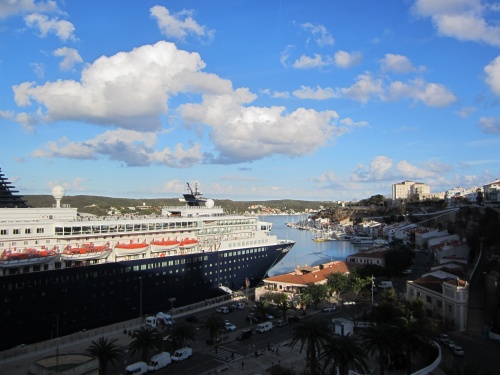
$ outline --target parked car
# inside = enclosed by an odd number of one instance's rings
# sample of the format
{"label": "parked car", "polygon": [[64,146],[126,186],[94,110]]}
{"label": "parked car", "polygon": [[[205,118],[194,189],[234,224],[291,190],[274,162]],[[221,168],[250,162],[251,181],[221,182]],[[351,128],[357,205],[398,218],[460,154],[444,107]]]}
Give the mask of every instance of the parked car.
{"label": "parked car", "polygon": [[243,303],[239,302],[240,303],[235,303],[232,305],[230,306],[234,309],[238,309],[241,310],[245,308],[243,307],[245,307]]}
{"label": "parked car", "polygon": [[251,314],[246,317],[246,320],[252,323],[258,323],[262,320],[260,318],[253,314]]}
{"label": "parked car", "polygon": [[461,346],[457,345],[454,345],[451,349],[454,356],[458,356],[462,357],[464,356],[464,352]]}
{"label": "parked car", "polygon": [[221,307],[220,307],[216,309],[216,312],[225,314],[230,312],[229,308],[225,306]]}
{"label": "parked car", "polygon": [[280,320],[276,320],[274,323],[275,326],[278,327],[282,327],[287,325],[288,323],[285,321],[281,319]]}
{"label": "parked car", "polygon": [[329,306],[331,307],[327,307],[322,310],[324,312],[331,313],[329,312],[334,312],[336,311],[336,307],[334,306]]}
{"label": "parked car", "polygon": [[234,331],[236,330],[236,326],[229,322],[225,322],[225,330],[228,331]]}
{"label": "parked car", "polygon": [[448,335],[446,334],[441,334],[439,337],[439,341],[444,344],[447,345],[448,345],[448,344],[450,340]]}
{"label": "parked car", "polygon": [[251,329],[246,329],[245,331],[244,329],[236,339],[240,341],[246,339],[247,339],[251,337],[253,333]]}

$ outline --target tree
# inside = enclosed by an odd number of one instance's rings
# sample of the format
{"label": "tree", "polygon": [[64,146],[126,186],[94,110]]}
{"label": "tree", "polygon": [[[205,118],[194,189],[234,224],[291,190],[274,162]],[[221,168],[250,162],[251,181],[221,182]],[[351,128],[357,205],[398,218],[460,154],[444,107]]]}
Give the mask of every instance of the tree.
{"label": "tree", "polygon": [[303,294],[308,295],[310,296],[312,301],[314,304],[315,309],[317,308],[317,304],[323,301],[327,298],[328,294],[328,288],[326,284],[325,284],[308,283],[304,289],[302,290]]}
{"label": "tree", "polygon": [[114,339],[110,341],[104,337],[100,337],[96,340],[92,341],[90,346],[86,350],[87,353],[97,358],[99,363],[99,375],[105,375],[109,363],[114,363],[123,357],[122,356],[121,349],[115,343],[118,339]]}
{"label": "tree", "polygon": [[132,335],[133,341],[129,344],[129,348],[132,354],[139,352],[141,353],[141,357],[144,362],[147,362],[148,358],[148,354],[150,350],[154,350],[157,346],[157,342],[158,330],[153,330],[145,327],[141,327],[138,329],[133,331]]}
{"label": "tree", "polygon": [[292,336],[291,347],[293,347],[299,342],[301,343],[300,352],[306,347],[306,363],[311,372],[312,375],[317,374],[319,371],[318,353],[322,351],[329,341],[331,337],[331,328],[327,319],[319,317],[312,317],[308,319],[302,319],[299,324],[296,325],[293,331]]}
{"label": "tree", "polygon": [[191,341],[195,340],[196,336],[194,326],[183,323],[181,323],[174,326],[173,327],[170,334],[170,338],[173,344],[174,348],[185,347],[187,343],[187,341]]}
{"label": "tree", "polygon": [[218,332],[224,329],[224,321],[220,316],[215,314],[211,314],[205,321],[203,324],[203,328],[209,331],[210,343],[214,344],[214,338],[217,336]]}
{"label": "tree", "polygon": [[282,314],[283,320],[287,321],[286,320],[286,315],[288,310],[292,309],[292,305],[290,300],[289,300],[287,295],[284,293],[276,293],[273,299],[274,303],[276,304],[277,308]]}
{"label": "tree", "polygon": [[268,299],[262,299],[261,300],[255,303],[255,307],[256,315],[263,320],[267,320],[267,315],[271,314],[273,309]]}
{"label": "tree", "polygon": [[387,323],[383,323],[368,327],[360,334],[363,340],[363,346],[372,356],[376,352],[378,353],[379,367],[379,374],[384,375],[385,363],[387,356],[394,348],[393,342],[395,333],[393,327]]}
{"label": "tree", "polygon": [[481,188],[477,188],[476,193],[476,202],[480,207],[483,204],[484,200],[483,192],[482,192]]}
{"label": "tree", "polygon": [[424,342],[422,334],[421,326],[419,325],[417,320],[410,316],[411,317],[400,317],[394,320],[394,326],[397,333],[396,337],[397,337],[396,341],[405,349],[406,359],[406,371],[408,375],[412,373],[412,355],[415,351],[418,345]]}
{"label": "tree", "polygon": [[337,368],[339,375],[347,375],[350,368],[361,373],[369,372],[368,366],[365,360],[366,354],[363,349],[355,338],[348,334],[346,335],[339,335],[335,334],[329,341],[325,347],[325,353],[321,356],[325,358],[325,369],[332,361],[333,363],[330,374],[337,374]]}

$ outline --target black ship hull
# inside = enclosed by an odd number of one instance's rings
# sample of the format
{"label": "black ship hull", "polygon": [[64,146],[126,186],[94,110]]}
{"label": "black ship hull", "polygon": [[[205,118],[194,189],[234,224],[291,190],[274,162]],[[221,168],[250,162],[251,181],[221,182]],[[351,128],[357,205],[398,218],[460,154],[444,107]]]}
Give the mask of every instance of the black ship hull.
{"label": "black ship hull", "polygon": [[175,307],[184,306],[223,294],[220,285],[235,291],[250,285],[254,286],[264,278],[269,270],[284,257],[295,243],[289,242],[255,248],[242,248],[230,250],[117,262],[5,276],[1,278],[0,291],[0,351],[22,343],[26,344],[41,341],[146,315],[169,310],[172,306],[171,299],[175,298]]}

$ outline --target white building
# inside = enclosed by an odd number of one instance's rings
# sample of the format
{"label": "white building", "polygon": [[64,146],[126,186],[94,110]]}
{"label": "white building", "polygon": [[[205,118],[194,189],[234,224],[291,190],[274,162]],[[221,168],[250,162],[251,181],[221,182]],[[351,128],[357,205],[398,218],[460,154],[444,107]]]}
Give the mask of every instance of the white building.
{"label": "white building", "polygon": [[426,197],[430,195],[430,186],[420,182],[415,182],[406,180],[400,183],[392,184],[392,200],[405,199],[411,199],[422,200]]}
{"label": "white building", "polygon": [[409,279],[406,283],[407,288],[406,293],[406,300],[410,301],[417,298],[422,300],[425,308],[429,316],[441,319],[446,327],[456,328],[460,332],[466,331],[467,327],[467,313],[468,307],[469,285],[467,282],[458,278],[447,278],[443,279],[432,275],[429,275],[412,281]]}
{"label": "white building", "polygon": [[497,180],[490,183],[491,184],[484,185],[483,190],[484,188],[484,200],[488,202],[500,202],[500,180]]}

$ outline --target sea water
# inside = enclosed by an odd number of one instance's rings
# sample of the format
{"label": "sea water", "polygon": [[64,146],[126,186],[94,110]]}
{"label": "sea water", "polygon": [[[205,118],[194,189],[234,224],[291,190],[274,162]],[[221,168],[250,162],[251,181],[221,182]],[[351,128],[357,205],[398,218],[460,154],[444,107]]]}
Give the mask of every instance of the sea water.
{"label": "sea water", "polygon": [[271,276],[292,272],[298,266],[313,266],[332,261],[338,260],[345,261],[347,256],[359,252],[360,248],[352,244],[348,241],[340,241],[336,240],[332,241],[318,242],[313,241],[315,234],[312,230],[302,230],[287,226],[287,223],[299,221],[305,219],[303,215],[268,215],[258,217],[263,221],[270,222],[273,224],[271,233],[277,235],[278,239],[284,239],[296,241],[295,245],[292,249],[281,261],[269,270],[268,275]]}

